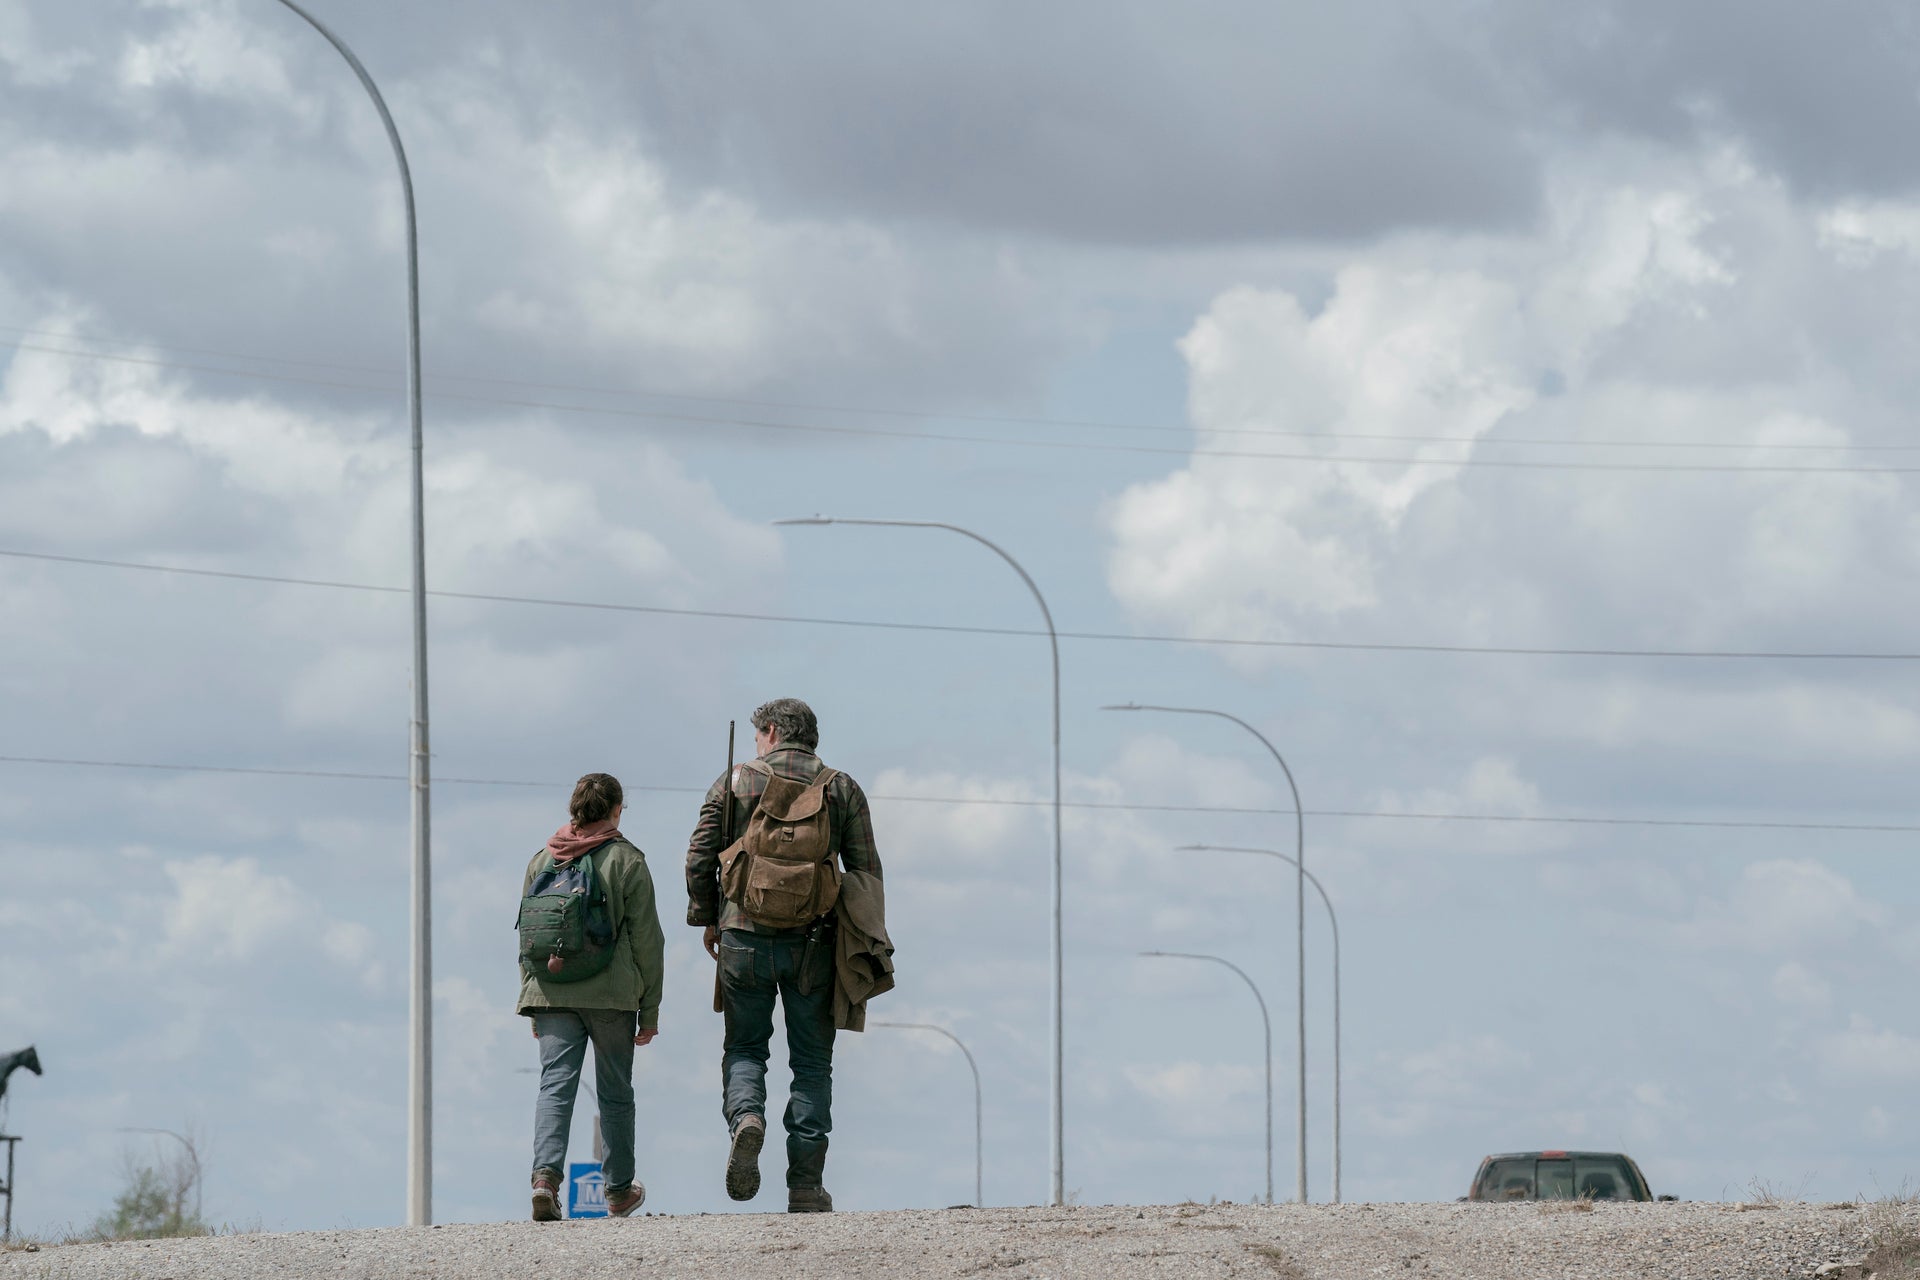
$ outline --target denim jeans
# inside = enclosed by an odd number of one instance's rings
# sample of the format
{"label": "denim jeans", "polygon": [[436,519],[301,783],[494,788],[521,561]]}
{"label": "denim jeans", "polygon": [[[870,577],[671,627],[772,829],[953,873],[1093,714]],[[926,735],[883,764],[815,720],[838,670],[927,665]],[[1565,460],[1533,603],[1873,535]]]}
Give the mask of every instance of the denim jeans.
{"label": "denim jeans", "polygon": [[831,931],[824,935],[808,962],[804,935],[768,935],[729,929],[720,936],[720,969],[725,1013],[723,1072],[723,1111],[730,1130],[742,1114],[765,1115],[766,1074],[776,995],[783,1008],[792,1081],[784,1122],[787,1135],[788,1186],[821,1187],[831,1125],[834,963]]}
{"label": "denim jeans", "polygon": [[565,1180],[567,1146],[576,1095],[589,1040],[594,1048],[596,1092],[606,1153],[603,1171],[608,1192],[624,1191],[633,1181],[635,1161],[635,1098],[632,1081],[637,1014],[614,1010],[553,1008],[533,1014],[534,1031],[538,1039],[541,1074],[535,1113],[533,1171],[550,1170]]}

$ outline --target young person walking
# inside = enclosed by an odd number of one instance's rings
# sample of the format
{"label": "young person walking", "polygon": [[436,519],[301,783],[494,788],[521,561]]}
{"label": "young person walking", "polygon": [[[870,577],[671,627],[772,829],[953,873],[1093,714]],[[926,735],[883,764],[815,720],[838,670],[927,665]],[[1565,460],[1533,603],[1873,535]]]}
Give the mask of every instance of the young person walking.
{"label": "young person walking", "polygon": [[703,930],[703,944],[718,963],[717,1005],[724,1014],[723,1111],[730,1137],[725,1183],[733,1200],[751,1200],[761,1187],[758,1159],[765,1137],[765,1080],[776,999],[783,1009],[792,1082],[786,1116],[788,1212],[829,1212],[833,1202],[823,1183],[831,1127],[832,1063],[836,1029],[863,1029],[865,999],[892,987],[891,943],[886,938],[880,864],[867,799],[852,777],[826,766],[816,754],[820,732],[814,712],[799,699],[778,698],[753,712],[757,757],[717,780],[706,794],[687,854],[688,923]]}
{"label": "young person walking", "polygon": [[621,785],[611,775],[596,772],[579,778],[569,804],[570,818],[533,857],[524,874],[519,922],[521,975],[517,1012],[530,1018],[539,1049],[541,1075],[535,1110],[531,1216],[537,1221],[556,1221],[572,1115],[587,1047],[592,1044],[605,1151],[605,1199],[611,1216],[627,1217],[644,1202],[645,1188],[635,1177],[635,1104],[632,1075],[635,1048],[656,1038],[663,976],[663,936],[656,910],[655,892],[643,853],[623,837],[617,827],[624,807]]}

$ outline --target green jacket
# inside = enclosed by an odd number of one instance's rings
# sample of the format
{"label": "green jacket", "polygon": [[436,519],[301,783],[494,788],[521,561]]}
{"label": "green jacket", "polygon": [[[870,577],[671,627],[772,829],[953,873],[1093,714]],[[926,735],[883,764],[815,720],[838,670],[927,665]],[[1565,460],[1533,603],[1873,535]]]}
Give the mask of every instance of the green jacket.
{"label": "green jacket", "polygon": [[[544,1008],[636,1010],[640,1028],[657,1028],[664,971],[664,939],[657,915],[654,888],[643,852],[623,838],[592,852],[595,874],[603,880],[616,937],[626,945],[619,945],[608,969],[586,980],[570,983],[550,982],[523,969],[516,1013],[528,1016]],[[537,872],[551,864],[544,846],[531,860],[522,883],[523,897]]]}

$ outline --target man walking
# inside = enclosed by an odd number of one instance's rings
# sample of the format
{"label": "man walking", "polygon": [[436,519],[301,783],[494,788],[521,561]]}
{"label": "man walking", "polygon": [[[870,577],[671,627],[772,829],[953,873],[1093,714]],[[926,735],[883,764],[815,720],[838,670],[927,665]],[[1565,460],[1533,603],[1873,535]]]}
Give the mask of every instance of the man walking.
{"label": "man walking", "polygon": [[531,1017],[542,1072],[536,1101],[531,1216],[538,1222],[561,1218],[558,1198],[575,1100],[588,1043],[593,1044],[598,1101],[606,1150],[603,1172],[606,1203],[611,1216],[627,1217],[645,1201],[645,1187],[635,1179],[635,1099],[632,1081],[634,1050],[656,1038],[662,985],[664,939],[657,915],[654,889],[643,854],[618,831],[624,796],[618,780],[597,772],[580,778],[570,799],[570,818],[532,859],[524,876],[519,925],[522,982],[516,1012]]}
{"label": "man walking", "polygon": [[891,945],[885,938],[880,866],[867,799],[854,779],[825,765],[816,754],[819,734],[815,713],[800,699],[779,698],[753,712],[757,757],[716,781],[707,793],[687,852],[688,924],[703,928],[703,943],[718,962],[718,1003],[724,1013],[723,1112],[731,1135],[725,1182],[730,1198],[750,1201],[760,1190],[758,1158],[765,1136],[765,1077],[776,997],[783,1009],[792,1082],[786,1113],[788,1212],[831,1212],[833,1202],[823,1183],[831,1122],[832,1056],[837,1027],[862,1028],[865,998],[891,987]]}

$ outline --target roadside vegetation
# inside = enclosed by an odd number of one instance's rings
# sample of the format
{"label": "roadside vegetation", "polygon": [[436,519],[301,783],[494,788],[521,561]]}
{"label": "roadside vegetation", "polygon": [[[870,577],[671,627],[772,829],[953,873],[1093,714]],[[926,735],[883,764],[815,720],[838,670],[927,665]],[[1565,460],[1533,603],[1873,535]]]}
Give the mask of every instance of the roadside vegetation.
{"label": "roadside vegetation", "polygon": [[1896,1192],[1867,1203],[1869,1231],[1869,1250],[1864,1260],[1866,1271],[1878,1280],[1920,1280],[1920,1190],[1909,1181],[1903,1183]]}
{"label": "roadside vegetation", "polygon": [[180,1134],[170,1131],[138,1130],[174,1140],[178,1147],[156,1145],[144,1158],[130,1149],[123,1157],[123,1187],[108,1209],[86,1227],[71,1226],[44,1237],[17,1234],[5,1242],[6,1250],[31,1252],[58,1245],[190,1237],[238,1232],[232,1225],[216,1230],[205,1221],[202,1202],[204,1168],[199,1137],[191,1132]]}

